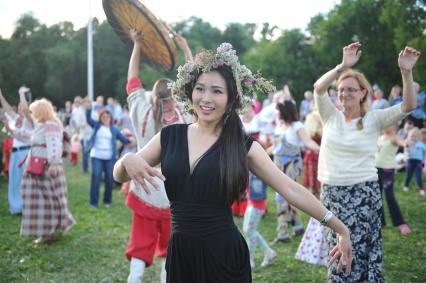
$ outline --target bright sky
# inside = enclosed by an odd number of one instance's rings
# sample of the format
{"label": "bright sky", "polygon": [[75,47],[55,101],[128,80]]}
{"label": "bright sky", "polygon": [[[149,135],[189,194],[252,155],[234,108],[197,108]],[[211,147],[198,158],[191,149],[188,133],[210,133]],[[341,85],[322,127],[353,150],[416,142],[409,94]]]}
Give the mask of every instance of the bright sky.
{"label": "bright sky", "polygon": [[[141,2],[157,16],[163,20],[170,23],[193,16],[199,17],[217,27],[222,28],[228,23],[232,22],[247,23],[260,23],[267,22],[282,29],[300,28],[305,29],[311,17],[319,13],[327,13],[339,0],[263,0],[257,1],[241,0],[143,0]],[[91,14],[102,22],[105,18],[102,6],[102,0],[0,0],[0,35],[4,38],[9,38],[13,32],[16,21],[23,13],[30,12],[42,23],[48,26],[64,21],[70,21],[74,23],[75,29],[81,28],[87,23],[89,16],[89,1],[91,5]],[[254,2],[258,4],[249,4]]]}

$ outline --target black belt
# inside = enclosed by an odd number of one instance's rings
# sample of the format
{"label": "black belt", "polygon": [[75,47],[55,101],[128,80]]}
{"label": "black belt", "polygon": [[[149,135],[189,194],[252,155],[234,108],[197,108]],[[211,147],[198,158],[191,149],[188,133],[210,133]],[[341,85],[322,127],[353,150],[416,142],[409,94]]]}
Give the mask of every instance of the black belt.
{"label": "black belt", "polygon": [[14,147],[12,148],[12,152],[18,152],[16,151],[26,150],[30,149],[30,146],[22,146],[20,147]]}

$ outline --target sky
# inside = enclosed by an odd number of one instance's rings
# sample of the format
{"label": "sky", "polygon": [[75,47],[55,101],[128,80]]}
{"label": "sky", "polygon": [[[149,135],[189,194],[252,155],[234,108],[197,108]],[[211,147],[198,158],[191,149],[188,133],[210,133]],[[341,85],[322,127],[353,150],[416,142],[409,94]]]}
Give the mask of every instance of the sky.
{"label": "sky", "polygon": [[[312,17],[319,13],[327,13],[340,0],[263,0],[259,1],[249,0],[144,0],[140,1],[158,17],[169,23],[176,22],[194,16],[201,18],[216,27],[223,29],[229,22],[250,23],[260,23],[267,22],[282,29],[300,28],[304,30]],[[0,35],[4,38],[9,38],[13,32],[16,22],[22,14],[29,12],[42,23],[48,26],[64,21],[72,21],[76,30],[86,25],[90,14],[102,21],[106,19],[102,6],[102,0],[0,0]],[[89,14],[89,5],[91,9]]]}

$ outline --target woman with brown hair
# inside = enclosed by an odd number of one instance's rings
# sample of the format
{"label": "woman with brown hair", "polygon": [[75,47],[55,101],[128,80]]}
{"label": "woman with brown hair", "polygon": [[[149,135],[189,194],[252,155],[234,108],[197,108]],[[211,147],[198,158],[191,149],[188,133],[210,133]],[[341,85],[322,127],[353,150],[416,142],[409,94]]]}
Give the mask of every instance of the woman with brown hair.
{"label": "woman with brown hair", "polygon": [[94,130],[91,139],[89,140],[87,148],[84,149],[90,152],[90,155],[92,163],[91,178],[90,195],[90,208],[97,208],[98,205],[99,191],[102,178],[104,175],[105,187],[103,202],[106,208],[111,207],[112,201],[113,179],[113,168],[114,164],[117,159],[117,140],[120,140],[123,144],[128,145],[130,144],[130,140],[121,133],[119,128],[113,125],[112,113],[105,109],[100,110],[99,115],[99,121],[94,121],[91,117],[91,109],[88,109],[86,113],[86,118],[88,123]]}
{"label": "woman with brown hair", "polygon": [[[416,107],[416,98],[413,89],[413,79],[412,70],[420,54],[416,49],[407,47],[399,53],[398,62],[401,73],[403,85],[403,103],[384,109],[368,111],[367,100],[368,95],[372,93],[372,88],[364,75],[360,72],[349,68],[356,64],[361,56],[360,43],[356,42],[343,48],[342,62],[333,69],[324,74],[314,85],[315,99],[323,124],[323,134],[319,159],[318,178],[322,185],[321,199],[326,207],[336,215],[348,226],[351,231],[353,246],[352,274],[348,275],[335,272],[334,267],[329,269],[328,282],[384,282],[381,265],[382,257],[381,237],[380,233],[381,225],[380,216],[382,204],[380,191],[375,163],[375,155],[377,151],[377,140],[381,131],[391,124],[401,120]],[[343,110],[337,110],[327,94],[327,90],[336,78],[339,99],[342,104]],[[331,247],[336,243],[335,233],[326,229],[327,244]]]}
{"label": "woman with brown hair", "polygon": [[33,127],[33,131],[31,135],[31,146],[27,160],[27,167],[22,179],[22,194],[23,206],[21,226],[21,236],[35,236],[39,238],[34,242],[39,243],[50,241],[55,233],[69,230],[76,223],[68,208],[67,186],[62,163],[62,153],[63,127],[55,112],[51,103],[45,99],[36,100],[28,108],[25,96],[20,94],[21,101],[19,107],[24,113],[27,120],[29,120]]}

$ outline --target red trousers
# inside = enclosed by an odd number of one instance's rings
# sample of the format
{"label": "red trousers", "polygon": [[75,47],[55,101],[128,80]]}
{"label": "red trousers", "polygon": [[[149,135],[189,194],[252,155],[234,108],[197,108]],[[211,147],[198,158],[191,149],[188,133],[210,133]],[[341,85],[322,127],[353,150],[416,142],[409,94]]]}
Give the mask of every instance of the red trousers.
{"label": "red trousers", "polygon": [[71,154],[70,161],[71,165],[76,166],[78,162],[78,153],[71,152]]}
{"label": "red trousers", "polygon": [[126,202],[128,207],[133,209],[133,217],[130,238],[126,252],[126,256],[129,261],[133,257],[144,261],[147,267],[152,264],[154,254],[159,257],[165,257],[167,252],[168,245],[170,238],[171,229],[170,225],[170,209],[160,209],[149,206],[140,200],[130,192],[129,193]]}

